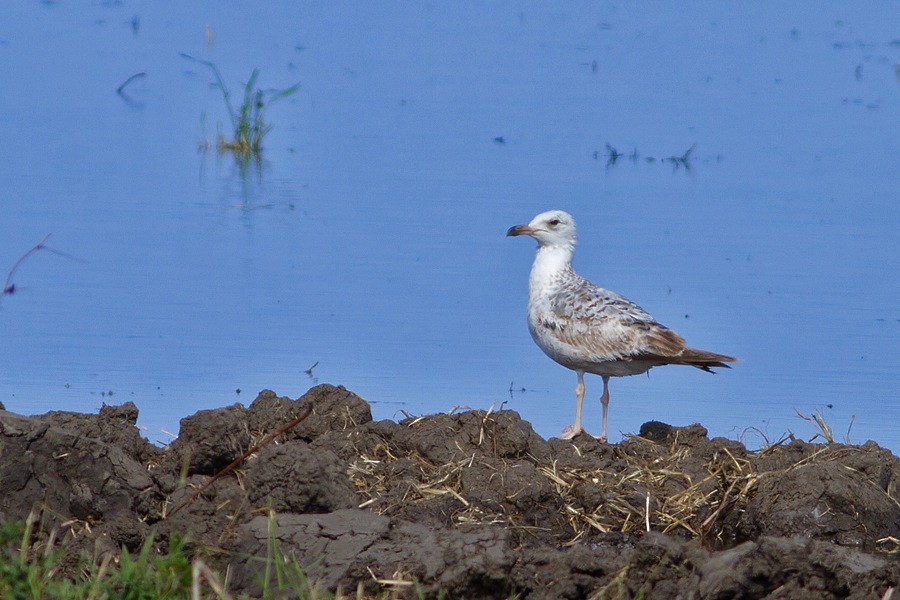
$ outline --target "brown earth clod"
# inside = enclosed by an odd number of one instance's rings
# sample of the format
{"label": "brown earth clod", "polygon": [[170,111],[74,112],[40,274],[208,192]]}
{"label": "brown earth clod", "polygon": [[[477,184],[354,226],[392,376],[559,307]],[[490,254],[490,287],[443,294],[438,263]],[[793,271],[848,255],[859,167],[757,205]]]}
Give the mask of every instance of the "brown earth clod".
{"label": "brown earth clod", "polygon": [[[264,390],[248,409],[237,405],[185,417],[178,439],[163,450],[148,443],[137,431],[135,405],[106,406],[96,415],[55,412],[29,418],[0,410],[0,519],[40,515],[43,531],[56,527],[74,566],[80,549],[111,553],[137,549],[151,533],[162,549],[173,530],[188,536],[193,551],[206,552],[208,561],[231,569],[233,588],[253,594],[259,584],[258,561],[272,543],[310,569],[308,575],[330,589],[384,589],[467,598],[798,598],[882,598],[900,584],[900,497],[895,486],[900,460],[871,441],[861,446],[804,443],[793,439],[753,452],[735,440],[709,438],[703,426],[674,427],[653,421],[615,446],[588,438],[544,441],[515,411],[469,411],[376,423],[365,400],[341,387],[320,384],[295,401]],[[308,405],[312,414],[205,489],[211,477],[297,416]]]}

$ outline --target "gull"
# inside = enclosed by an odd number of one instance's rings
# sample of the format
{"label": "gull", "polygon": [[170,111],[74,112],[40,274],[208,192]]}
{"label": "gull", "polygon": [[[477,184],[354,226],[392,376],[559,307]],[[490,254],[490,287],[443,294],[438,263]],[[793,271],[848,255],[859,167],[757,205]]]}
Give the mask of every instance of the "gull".
{"label": "gull", "polygon": [[561,439],[571,439],[585,431],[581,423],[585,372],[601,376],[603,381],[602,406],[602,431],[599,440],[605,442],[607,438],[608,386],[609,378],[641,374],[656,366],[671,364],[688,365],[712,373],[712,367],[730,368],[726,363],[739,360],[725,355],[689,348],[684,339],[672,330],[662,325],[635,303],[616,293],[602,288],[579,276],[572,268],[572,259],[576,243],[576,229],[573,217],[560,209],[538,214],[529,224],[513,226],[507,232],[507,236],[526,235],[536,239],[538,247],[529,280],[528,326],[535,343],[554,361],[576,372],[577,376],[575,423],[562,430]]}

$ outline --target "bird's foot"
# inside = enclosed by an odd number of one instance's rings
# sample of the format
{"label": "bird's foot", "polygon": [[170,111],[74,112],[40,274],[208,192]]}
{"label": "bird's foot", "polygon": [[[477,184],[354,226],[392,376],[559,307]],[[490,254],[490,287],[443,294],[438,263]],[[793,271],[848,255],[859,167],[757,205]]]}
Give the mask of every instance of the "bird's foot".
{"label": "bird's foot", "polygon": [[600,436],[594,436],[582,428],[569,425],[564,428],[559,437],[559,439],[567,440],[571,440],[583,434],[594,438],[599,442],[604,443],[608,442],[605,434]]}
{"label": "bird's foot", "polygon": [[567,425],[563,430],[559,437],[560,439],[567,440],[571,440],[585,432],[581,427],[576,427],[572,425]]}

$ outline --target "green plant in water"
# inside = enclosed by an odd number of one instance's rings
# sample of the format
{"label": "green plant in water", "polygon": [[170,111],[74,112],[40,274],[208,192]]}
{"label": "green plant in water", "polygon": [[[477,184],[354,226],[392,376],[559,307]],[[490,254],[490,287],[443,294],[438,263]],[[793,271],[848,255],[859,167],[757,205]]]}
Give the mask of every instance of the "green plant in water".
{"label": "green plant in water", "polygon": [[[300,89],[301,84],[297,83],[289,88],[278,90],[264,90],[257,87],[259,69],[254,69],[244,88],[241,104],[235,109],[230,91],[226,85],[216,65],[212,62],[196,58],[182,53],[180,56],[207,66],[213,73],[216,79],[216,86],[221,90],[231,122],[233,132],[231,138],[218,134],[216,144],[220,152],[228,151],[245,158],[251,155],[258,156],[261,151],[262,138],[271,130],[272,125],[265,121],[264,114],[267,108],[273,103],[293,95]],[[208,143],[202,147],[209,147]]]}

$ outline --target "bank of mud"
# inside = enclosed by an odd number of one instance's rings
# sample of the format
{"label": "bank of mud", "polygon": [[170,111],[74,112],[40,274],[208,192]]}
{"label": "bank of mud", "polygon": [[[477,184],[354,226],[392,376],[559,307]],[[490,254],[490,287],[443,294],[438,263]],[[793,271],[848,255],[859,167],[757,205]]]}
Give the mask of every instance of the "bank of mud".
{"label": "bank of mud", "polygon": [[[174,531],[189,536],[190,549],[221,568],[230,568],[232,589],[253,594],[264,571],[255,557],[265,557],[274,530],[281,551],[310,566],[308,575],[327,589],[396,589],[399,597],[444,593],[461,598],[884,598],[900,583],[900,495],[897,491],[900,460],[872,442],[859,446],[809,444],[795,439],[752,453],[735,440],[708,437],[703,426],[674,427],[652,422],[621,443],[608,446],[585,436],[574,441],[542,440],[515,411],[470,411],[391,421],[373,421],[367,402],[341,387],[319,385],[295,401],[264,390],[248,408],[236,405],[183,418],[179,437],[164,450],[149,444],[136,429],[137,408],[131,404],[104,407],[98,415],[55,412],[29,418],[0,410],[0,519],[22,519],[35,510],[45,529],[56,526],[73,570],[80,552],[135,551],[151,535],[162,552]],[[203,484],[262,438],[287,423],[310,404],[312,414],[173,514]]]}

